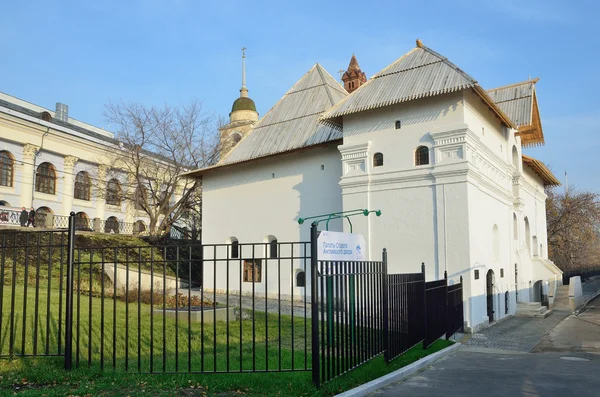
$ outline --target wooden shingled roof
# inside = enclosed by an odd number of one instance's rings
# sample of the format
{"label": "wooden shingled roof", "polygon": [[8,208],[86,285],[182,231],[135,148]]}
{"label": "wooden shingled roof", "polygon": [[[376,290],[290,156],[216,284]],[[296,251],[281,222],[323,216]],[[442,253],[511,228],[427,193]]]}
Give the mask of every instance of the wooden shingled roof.
{"label": "wooden shingled roof", "polygon": [[526,155],[522,155],[522,161],[524,166],[528,166],[530,168],[543,180],[544,186],[560,186],[561,184],[559,180],[554,175],[543,162]]}
{"label": "wooden shingled roof", "polygon": [[518,129],[515,135],[521,137],[521,143],[523,147],[530,147],[539,146],[544,144],[544,138],[535,89],[535,84],[539,81],[539,77],[522,82],[492,89],[487,91],[489,96],[493,99],[496,104],[516,125]]}

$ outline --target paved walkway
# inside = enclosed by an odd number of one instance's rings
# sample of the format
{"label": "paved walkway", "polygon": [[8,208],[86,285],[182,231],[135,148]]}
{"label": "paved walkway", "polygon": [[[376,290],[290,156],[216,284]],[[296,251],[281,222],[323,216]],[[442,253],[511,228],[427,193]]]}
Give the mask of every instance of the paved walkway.
{"label": "paved walkway", "polygon": [[[576,317],[567,312],[556,312],[544,319],[521,318],[513,317],[490,327],[475,335],[455,354],[438,361],[426,370],[376,392],[372,396],[450,397],[479,396],[493,397],[498,396],[555,397],[573,396],[582,397],[597,397],[600,393],[600,297],[590,302],[588,309]],[[600,279],[583,285],[584,299],[588,299],[600,291]]]}
{"label": "paved walkway", "polygon": [[584,352],[600,354],[600,297],[597,297],[588,304],[586,309],[576,316],[571,316],[566,319],[544,336],[539,344],[535,347],[534,352]]}
{"label": "paved walkway", "polygon": [[[555,311],[550,316],[544,319],[539,319],[523,317],[512,317],[484,329],[478,333],[473,335],[464,343],[466,347],[497,349],[522,352],[530,352],[540,341],[546,334],[564,320],[572,314],[568,311]],[[600,278],[582,285],[584,301],[590,298],[600,291]]]}
{"label": "paved walkway", "polygon": [[414,397],[463,397],[467,396],[478,397],[504,397],[513,396],[536,397],[597,397],[600,392],[600,356],[594,355],[587,356],[561,353],[532,354],[526,353],[485,353],[465,351],[461,349],[455,354],[433,364],[429,369],[416,374],[404,381],[377,391],[370,396],[379,397],[409,396]]}

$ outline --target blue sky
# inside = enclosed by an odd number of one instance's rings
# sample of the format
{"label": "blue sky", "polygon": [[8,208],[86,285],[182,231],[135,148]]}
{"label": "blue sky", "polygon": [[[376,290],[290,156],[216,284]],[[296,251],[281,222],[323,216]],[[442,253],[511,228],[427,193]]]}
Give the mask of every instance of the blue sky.
{"label": "blue sky", "polygon": [[71,117],[106,128],[110,127],[102,114],[107,101],[135,101],[149,105],[182,104],[195,98],[203,101],[205,110],[226,117],[240,87],[240,47],[247,47],[247,84],[261,116],[317,61],[336,78],[338,70],[346,68],[352,53],[356,54],[363,71],[371,76],[414,47],[416,38],[421,38],[425,45],[446,56],[488,89],[540,76],[537,89],[546,145],[525,152],[546,162],[562,181],[567,169],[570,185],[600,193],[600,106],[599,4],[593,1],[508,0],[450,1],[385,1],[299,2],[156,0],[106,1],[38,1],[12,2],[2,7],[0,33],[3,38],[0,61],[0,91],[52,109],[57,101],[68,103]]}

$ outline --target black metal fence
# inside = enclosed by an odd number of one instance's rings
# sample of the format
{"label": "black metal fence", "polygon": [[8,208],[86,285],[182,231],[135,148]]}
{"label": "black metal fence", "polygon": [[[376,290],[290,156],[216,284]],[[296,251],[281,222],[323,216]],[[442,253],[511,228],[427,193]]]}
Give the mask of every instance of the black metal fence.
{"label": "black metal fence", "polygon": [[387,335],[388,346],[385,357],[387,363],[404,353],[411,348],[422,342],[425,331],[425,313],[423,309],[423,301],[425,290],[425,277],[423,272],[419,273],[407,274],[394,274],[388,275],[388,303],[389,323]]}
{"label": "black metal fence", "polygon": [[463,279],[460,275],[460,283],[448,285],[447,290],[447,336],[452,335],[459,331],[463,330],[464,326],[464,316],[463,293]]}
{"label": "black metal fence", "polygon": [[[313,334],[313,349],[318,348],[320,379],[324,383],[366,362],[382,353],[384,349],[383,340],[384,323],[383,294],[386,271],[384,262],[341,262],[319,261],[317,269],[317,293],[314,301],[318,302],[316,306],[318,315],[318,335]],[[320,345],[315,347],[315,336],[319,337]]]}
{"label": "black metal fence", "polygon": [[74,275],[75,284],[73,365],[153,373],[195,372],[199,373],[309,371],[310,351],[309,340],[310,316],[304,286],[297,284],[298,274],[305,271],[308,260],[308,243],[288,243],[278,242],[274,251],[271,244],[239,244],[233,253],[231,244],[211,245],[188,244],[160,246],[75,248]]}
{"label": "black metal fence", "polygon": [[422,272],[414,274],[387,274],[387,251],[383,250],[382,261],[317,261],[317,230],[314,224],[311,230],[311,317],[319,321],[312,321],[312,372],[313,382],[317,387],[383,354],[387,363],[421,342],[426,349],[436,340],[444,336],[449,337],[463,327],[462,283],[448,287],[446,272],[443,280],[425,282],[425,265],[422,263]]}
{"label": "black metal fence", "polygon": [[600,267],[592,267],[590,268],[585,268],[563,272],[563,285],[569,285],[570,281],[570,278],[576,276],[580,276],[582,281],[588,280],[590,278],[596,276],[600,276]]}
{"label": "black metal fence", "polygon": [[0,231],[0,356],[64,356],[65,368],[84,367],[121,371],[157,373],[202,373],[312,371],[314,384],[318,386],[382,354],[388,362],[422,341],[425,346],[443,335],[449,336],[463,326],[462,283],[448,286],[445,280],[426,283],[424,271],[416,274],[388,274],[386,251],[381,261],[345,262],[317,261],[316,226],[311,231],[311,242],[275,242],[251,244],[238,243],[209,245],[192,242],[178,244],[100,247],[75,247],[76,218],[71,215],[68,231]]}
{"label": "black metal fence", "polygon": [[66,283],[67,235],[66,231],[31,231],[23,232],[0,230],[0,357],[29,356],[48,356],[64,354],[64,346]]}

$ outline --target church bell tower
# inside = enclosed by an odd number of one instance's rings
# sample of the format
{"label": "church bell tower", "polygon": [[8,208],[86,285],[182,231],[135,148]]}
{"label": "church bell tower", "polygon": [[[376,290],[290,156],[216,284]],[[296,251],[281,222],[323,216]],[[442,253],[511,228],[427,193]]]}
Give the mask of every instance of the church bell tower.
{"label": "church bell tower", "polygon": [[365,73],[361,70],[356,58],[354,54],[353,54],[349,64],[348,69],[344,73],[342,77],[342,82],[343,80],[345,90],[349,93],[351,93],[357,89],[362,85],[366,83],[367,79]]}
{"label": "church bell tower", "polygon": [[220,158],[227,154],[252,128],[258,120],[258,113],[254,101],[248,95],[248,90],[246,86],[245,61],[245,46],[242,50],[242,85],[240,91],[240,97],[235,100],[232,106],[232,109],[229,115],[230,119],[229,123],[219,129],[221,146],[220,151]]}

